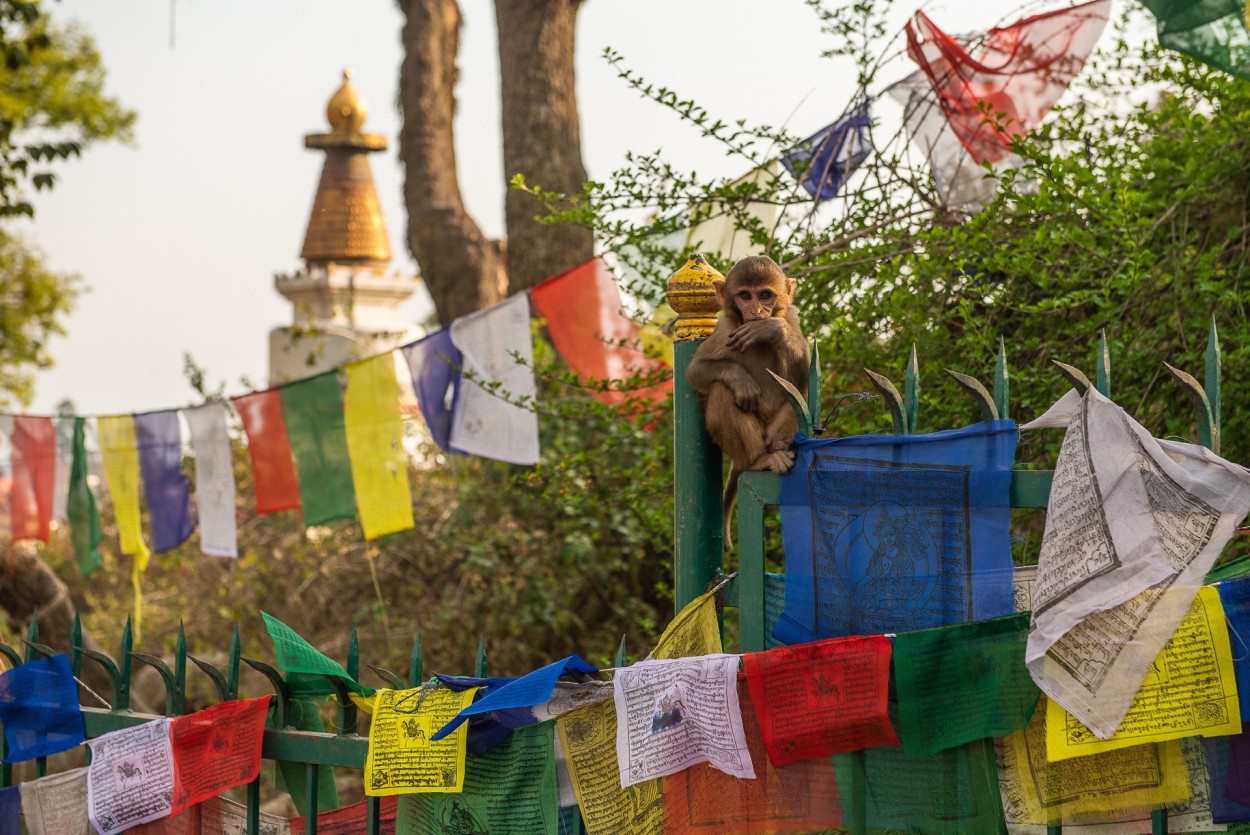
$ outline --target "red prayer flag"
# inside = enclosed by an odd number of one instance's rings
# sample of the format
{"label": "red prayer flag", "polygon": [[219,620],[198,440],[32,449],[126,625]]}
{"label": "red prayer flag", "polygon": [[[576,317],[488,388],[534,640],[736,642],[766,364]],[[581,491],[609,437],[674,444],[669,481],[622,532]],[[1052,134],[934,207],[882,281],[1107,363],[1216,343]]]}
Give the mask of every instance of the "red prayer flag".
{"label": "red prayer flag", "polygon": [[772,765],[779,766],[802,760],[882,746],[897,746],[901,743],[886,713],[891,650],[890,640],[883,635],[836,638],[744,655],[744,666],[757,716]]}
{"label": "red prayer flag", "polygon": [[770,764],[744,675],[739,674],[738,684],[744,734],[757,778],[743,781],[704,762],[664,778],[664,835],[744,835],[748,833],[813,831],[841,825],[841,815],[833,760],[827,757],[802,761],[776,769]]}
{"label": "red prayer flag", "polygon": [[[366,824],[366,800],[331,811],[321,812],[317,817],[317,835],[368,835]],[[398,796],[380,797],[380,835],[395,835]],[[291,835],[305,835],[305,817],[290,818]]]}
{"label": "red prayer flag", "polygon": [[276,388],[233,398],[233,403],[240,416],[249,444],[249,454],[253,467],[257,512],[262,515],[300,507],[301,503],[297,478],[285,422],[283,417],[280,392]]}
{"label": "red prayer flag", "polygon": [[258,698],[224,702],[193,714],[175,718],[171,724],[170,733],[174,765],[174,794],[171,815],[175,816],[189,807],[207,800],[230,788],[252,782],[259,775],[264,727],[271,695]]}
{"label": "red prayer flag", "polygon": [[[918,10],[906,26],[909,54],[927,75],[955,135],[977,163],[1002,161],[1009,155],[1012,138],[1037,128],[1076,76],[1102,33],[1110,14],[1111,0],[1094,1],[1025,18],[1005,27],[991,29],[980,43],[969,50],[940,30],[924,12]],[[1001,113],[1001,133],[994,123],[999,117]],[[978,106],[984,101],[990,112]]]}
{"label": "red prayer flag", "polygon": [[19,415],[13,418],[13,429],[11,437],[12,455],[12,483],[9,499],[13,540],[38,539],[47,542],[55,495],[56,445],[55,429],[51,418]]}
{"label": "red prayer flag", "polygon": [[201,831],[200,818],[200,806],[195,806],[184,811],[180,814],[142,824],[126,830],[126,835],[200,835]]}
{"label": "red prayer flag", "polygon": [[[664,362],[646,357],[640,347],[640,326],[623,314],[621,299],[615,281],[602,258],[594,258],[564,273],[546,280],[530,291],[530,298],[536,310],[546,321],[548,331],[557,350],[572,369],[584,379],[623,381],[636,374],[668,370]],[[631,397],[652,401],[664,400],[673,389],[670,378],[653,386],[625,391],[620,390],[594,391],[592,396],[609,405],[621,404]]]}

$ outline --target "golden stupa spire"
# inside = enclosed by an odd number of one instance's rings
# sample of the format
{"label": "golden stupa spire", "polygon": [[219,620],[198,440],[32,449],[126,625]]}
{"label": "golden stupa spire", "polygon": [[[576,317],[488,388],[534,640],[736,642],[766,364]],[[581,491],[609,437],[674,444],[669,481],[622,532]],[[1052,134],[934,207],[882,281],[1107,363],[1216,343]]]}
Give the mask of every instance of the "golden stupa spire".
{"label": "golden stupa spire", "polygon": [[331,129],[329,133],[310,134],[305,137],[305,147],[326,152],[326,158],[315,197],[301,255],[309,265],[321,264],[386,263],[391,257],[389,242],[367,157],[368,153],[387,149],[387,138],[380,134],[368,134],[361,131],[368,114],[368,105],[350,83],[351,71],[345,68],[342,83],[327,103],[326,113]]}

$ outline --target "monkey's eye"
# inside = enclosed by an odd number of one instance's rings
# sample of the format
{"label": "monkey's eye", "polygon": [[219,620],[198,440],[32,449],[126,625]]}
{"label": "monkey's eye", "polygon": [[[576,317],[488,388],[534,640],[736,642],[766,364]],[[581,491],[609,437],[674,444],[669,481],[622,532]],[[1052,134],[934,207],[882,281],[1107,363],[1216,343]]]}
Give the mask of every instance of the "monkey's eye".
{"label": "monkey's eye", "polygon": [[749,291],[743,291],[738,294],[739,298],[745,301],[751,299],[751,295]]}
{"label": "monkey's eye", "polygon": [[764,301],[771,299],[773,295],[771,291],[764,290],[760,294],[760,299]]}

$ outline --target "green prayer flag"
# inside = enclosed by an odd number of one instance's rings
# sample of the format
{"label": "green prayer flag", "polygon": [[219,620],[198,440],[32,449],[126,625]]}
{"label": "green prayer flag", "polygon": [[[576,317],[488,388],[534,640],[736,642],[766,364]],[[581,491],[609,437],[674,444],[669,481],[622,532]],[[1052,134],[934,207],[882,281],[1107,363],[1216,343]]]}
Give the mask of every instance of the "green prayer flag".
{"label": "green prayer flag", "polygon": [[269,634],[274,643],[278,666],[281,671],[287,674],[287,685],[295,695],[326,695],[332,692],[332,688],[317,677],[322,676],[333,676],[344,680],[354,691],[368,694],[374,692],[360,685],[341,664],[322,653],[287,625],[262,611],[262,616]]}
{"label": "green prayer flag", "polygon": [[894,640],[893,661],[898,700],[901,738],[907,756],[931,754],[975,740],[1008,735],[1026,727],[1041,695],[1024,662],[1031,613],[1023,612],[1008,616],[909,633],[900,633]]}
{"label": "green prayer flag", "polygon": [[1209,572],[1204,580],[1204,585],[1210,585],[1225,580],[1243,577],[1250,575],[1250,557],[1242,556],[1221,565],[1218,565]]}
{"label": "green prayer flag", "polygon": [[460,833],[490,833],[494,835],[556,835],[560,816],[554,754],[554,723],[546,722],[516,729],[505,741],[480,756],[471,755],[466,758],[464,787],[462,793],[430,793],[401,795],[397,808],[396,835],[422,835],[435,832]]}
{"label": "green prayer flag", "polygon": [[[1005,831],[999,788],[994,743],[988,739],[926,756],[908,757],[900,746],[870,748],[854,754],[838,754],[834,759],[844,822],[854,830],[857,806],[861,803],[868,832],[894,831],[923,832],[929,835],[978,835]],[[863,769],[856,767],[856,757],[863,757]]]}
{"label": "green prayer flag", "polygon": [[75,417],[73,425],[73,452],[66,507],[77,564],[84,575],[89,576],[100,567],[101,561],[98,548],[102,538],[98,509],[88,483],[88,463],[85,445],[85,418]]}
{"label": "green prayer flag", "polygon": [[316,525],[337,519],[354,519],[356,514],[356,501],[346,436],[343,398],[336,374],[331,372],[282,386],[280,390],[283,416],[295,465],[301,501],[306,525]]}
{"label": "green prayer flag", "polygon": [[[307,794],[307,765],[295,761],[277,760],[276,765],[275,784],[279,790],[285,791],[290,795],[299,815],[305,816],[309,814]],[[325,732],[326,728],[320,714],[316,701],[307,697],[291,698],[288,715],[289,727],[302,731]],[[333,767],[321,766],[318,773],[317,798],[318,813],[340,808]],[[274,727],[272,714],[267,722],[267,727]]]}
{"label": "green prayer flag", "polygon": [[1156,18],[1159,41],[1161,45],[1236,76],[1250,79],[1250,30],[1246,30],[1246,0],[1141,0]]}

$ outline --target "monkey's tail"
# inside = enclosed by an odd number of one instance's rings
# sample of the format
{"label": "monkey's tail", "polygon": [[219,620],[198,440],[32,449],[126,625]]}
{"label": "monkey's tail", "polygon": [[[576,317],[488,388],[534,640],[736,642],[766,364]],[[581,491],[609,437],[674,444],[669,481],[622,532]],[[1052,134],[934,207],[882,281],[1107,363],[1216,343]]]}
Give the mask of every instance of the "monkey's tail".
{"label": "monkey's tail", "polygon": [[732,466],[724,489],[722,505],[723,523],[723,550],[727,553],[732,550],[733,546],[731,521],[734,507],[737,498],[739,478],[743,470]]}

